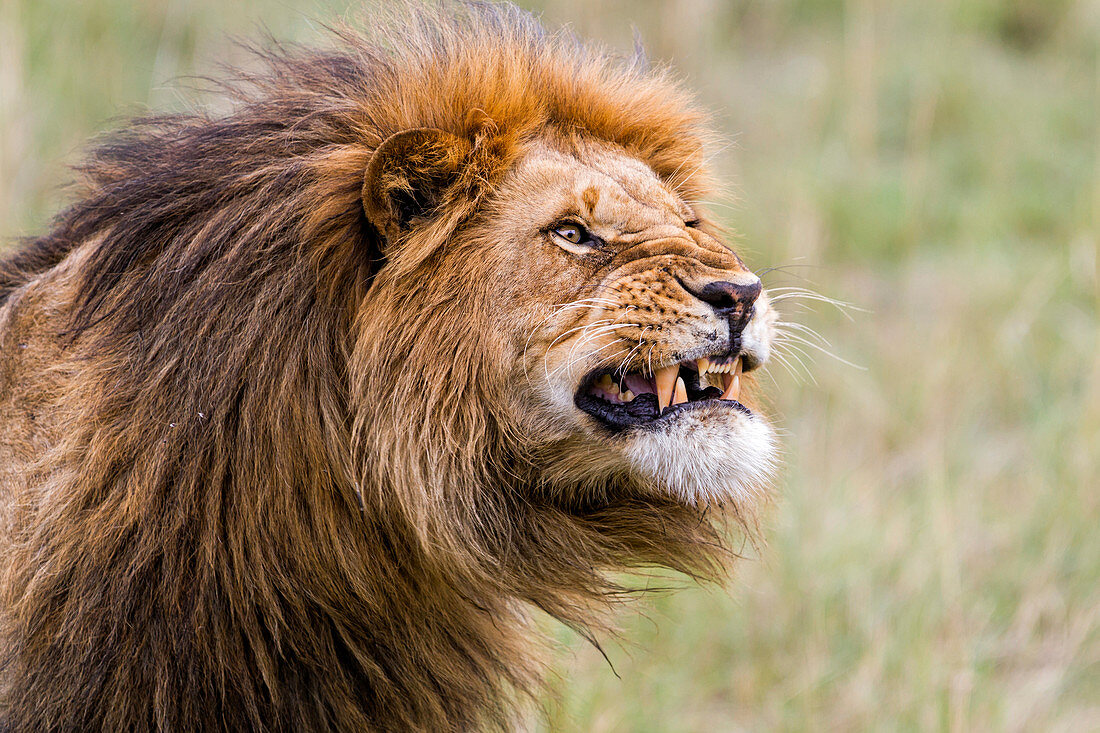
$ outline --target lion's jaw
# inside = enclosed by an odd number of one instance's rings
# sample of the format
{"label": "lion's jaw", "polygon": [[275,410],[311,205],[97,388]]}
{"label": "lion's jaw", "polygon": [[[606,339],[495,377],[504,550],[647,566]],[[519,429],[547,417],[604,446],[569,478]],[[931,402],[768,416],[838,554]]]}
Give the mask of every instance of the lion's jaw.
{"label": "lion's jaw", "polygon": [[[564,484],[595,485],[614,477],[625,477],[641,490],[662,492],[690,505],[729,500],[740,506],[751,503],[768,483],[776,452],[774,431],[750,399],[752,377],[737,373],[756,370],[768,361],[777,317],[766,293],[758,294],[757,279],[733,252],[713,237],[697,208],[682,199],[645,164],[610,147],[591,143],[569,151],[538,149],[516,166],[497,201],[524,201],[527,226],[503,230],[516,249],[528,252],[527,268],[541,284],[538,303],[524,290],[508,294],[512,303],[526,303],[530,313],[525,326],[518,379],[531,386],[533,435],[552,446],[546,471]],[[731,316],[704,289],[715,283],[756,285],[752,301]],[[594,238],[591,246],[561,240],[553,229],[560,220],[581,224]],[[657,383],[662,370],[666,377],[678,371],[670,396]],[[611,391],[596,387],[609,374]],[[727,388],[735,375],[738,385]]]}

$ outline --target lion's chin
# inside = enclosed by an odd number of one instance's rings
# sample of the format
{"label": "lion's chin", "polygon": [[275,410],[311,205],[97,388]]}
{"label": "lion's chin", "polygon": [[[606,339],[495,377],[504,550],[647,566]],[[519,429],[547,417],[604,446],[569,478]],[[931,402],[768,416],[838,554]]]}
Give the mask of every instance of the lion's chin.
{"label": "lion's chin", "polygon": [[760,415],[716,407],[695,409],[677,414],[674,419],[662,420],[659,428],[635,431],[622,436],[625,457],[632,470],[646,483],[683,501],[694,504],[731,501],[737,505],[748,505],[760,500],[771,480],[777,450],[774,431]]}

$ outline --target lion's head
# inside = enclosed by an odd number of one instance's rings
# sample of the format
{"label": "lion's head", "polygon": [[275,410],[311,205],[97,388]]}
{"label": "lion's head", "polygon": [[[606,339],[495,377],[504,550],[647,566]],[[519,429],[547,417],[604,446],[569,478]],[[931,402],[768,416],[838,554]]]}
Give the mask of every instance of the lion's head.
{"label": "lion's head", "polygon": [[[767,362],[775,317],[759,280],[724,241],[707,218],[697,190],[677,186],[702,171],[694,154],[663,173],[615,140],[546,123],[512,149],[508,162],[489,172],[490,188],[473,204],[465,192],[446,191],[448,183],[465,184],[479,145],[491,145],[496,129],[479,142],[434,128],[396,132],[374,152],[364,185],[365,208],[396,262],[394,278],[383,267],[361,309],[362,342],[370,349],[371,376],[405,372],[393,382],[371,379],[360,386],[361,394],[389,396],[395,410],[410,412],[428,424],[468,410],[463,429],[494,423],[513,472],[519,464],[538,476],[542,490],[574,498],[613,482],[643,494],[660,493],[693,505],[715,502],[751,503],[767,480],[773,457],[772,430],[742,395],[744,376]],[[461,223],[451,223],[453,199],[460,199]],[[694,153],[701,141],[679,138]]]}
{"label": "lion's head", "polygon": [[775,315],[759,280],[721,238],[705,207],[712,186],[704,155],[710,136],[698,105],[669,74],[542,30],[530,16],[510,6],[474,4],[447,12],[420,9],[365,37],[347,30],[335,51],[281,50],[265,54],[270,67],[243,80],[236,110],[224,118],[174,117],[142,121],[105,143],[85,166],[86,189],[50,232],[0,263],[0,387],[0,445],[3,542],[0,563],[0,727],[190,728],[203,719],[234,728],[298,727],[460,729],[510,721],[511,690],[533,688],[525,622],[532,606],[583,630],[621,590],[607,571],[658,564],[704,578],[722,575],[724,519],[746,523],[773,461],[773,431],[750,397],[752,373],[768,360]]}

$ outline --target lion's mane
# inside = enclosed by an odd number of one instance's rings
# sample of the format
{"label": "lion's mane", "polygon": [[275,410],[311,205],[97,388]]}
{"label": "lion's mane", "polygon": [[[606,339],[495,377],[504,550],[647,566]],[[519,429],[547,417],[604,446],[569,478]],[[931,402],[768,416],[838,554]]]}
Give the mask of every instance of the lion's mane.
{"label": "lion's mane", "polygon": [[[60,438],[6,490],[0,564],[0,728],[13,730],[380,729],[460,730],[514,725],[516,697],[535,692],[540,668],[530,647],[530,609],[538,609],[588,634],[622,591],[606,571],[656,565],[713,578],[725,562],[720,517],[610,483],[597,492],[569,493],[529,469],[523,445],[494,411],[503,402],[478,345],[494,325],[446,307],[452,289],[493,286],[440,272],[433,254],[491,188],[529,139],[548,129],[616,142],[666,177],[702,165],[703,118],[693,101],[668,74],[543,31],[530,16],[508,5],[469,5],[445,11],[423,10],[364,34],[340,29],[334,51],[275,46],[261,53],[265,67],[227,86],[238,106],[224,117],[174,116],[142,120],[104,141],[82,168],[84,185],[77,203],[60,215],[51,231],[0,261],[0,342],[10,348],[19,334],[3,333],[4,309],[15,309],[34,278],[66,264],[72,269],[74,297],[51,323],[59,355],[49,377],[66,390],[50,408]],[[438,225],[384,258],[381,238],[364,216],[361,185],[373,152],[390,134],[418,127],[440,128],[472,142],[472,161]],[[390,298],[374,295],[384,278]],[[408,373],[431,375],[410,385]]]}

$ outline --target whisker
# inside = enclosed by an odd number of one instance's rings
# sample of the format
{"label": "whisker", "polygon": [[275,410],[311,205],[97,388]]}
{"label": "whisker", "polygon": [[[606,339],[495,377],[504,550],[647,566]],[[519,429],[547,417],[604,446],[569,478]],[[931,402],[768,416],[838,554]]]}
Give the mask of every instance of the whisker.
{"label": "whisker", "polygon": [[571,303],[560,306],[557,306],[543,322],[566,312],[574,310],[587,310],[594,309],[594,306],[601,305],[618,305],[613,303],[609,304],[597,303]]}
{"label": "whisker", "polygon": [[[787,271],[794,268],[801,268],[822,269],[822,266],[808,263],[790,263],[783,265],[775,265],[759,270],[756,274],[761,278],[773,272],[780,272],[784,274],[792,274]],[[807,279],[795,274],[791,276],[804,280]]]}
{"label": "whisker", "polygon": [[[777,357],[782,353],[796,361],[814,385],[818,384],[816,378],[811,370],[806,365],[798,353],[795,352],[796,347],[790,344],[777,342],[775,346],[775,353]],[[802,354],[810,358],[804,351]],[[781,349],[787,349],[783,353]]]}
{"label": "whisker", "polygon": [[734,205],[726,203],[703,200],[695,200],[694,203],[696,203],[715,207],[724,208],[733,211],[739,211],[738,207]]}
{"label": "whisker", "polygon": [[[625,369],[633,353],[642,347],[645,341],[639,340],[635,346],[629,351],[620,362],[618,368],[614,370],[620,376],[620,387],[621,385],[621,380],[625,374]],[[643,330],[642,334],[644,335],[645,331]],[[646,327],[647,331],[650,327]]]}
{"label": "whisker", "polygon": [[788,321],[783,321],[776,324],[776,329],[783,329],[792,328],[806,334],[810,337],[817,339],[824,346],[830,348],[834,348],[832,344],[823,336],[814,329],[804,324]]}
{"label": "whisker", "polygon": [[[608,318],[598,320],[591,324],[586,324],[574,328],[558,336],[547,348],[547,354],[544,354],[544,362],[548,355],[549,350],[561,339],[573,332],[590,327],[595,324],[606,323],[611,323],[613,319]],[[536,326],[526,340],[523,352],[521,358],[524,365],[525,376],[529,383],[530,379],[527,367],[526,357],[531,341],[535,335],[538,326]]]}
{"label": "whisker", "polygon": [[591,297],[553,305],[552,307],[574,306],[589,303],[595,303],[607,305],[618,305],[618,302],[612,299],[596,297]]}
{"label": "whisker", "polygon": [[724,152],[735,143],[731,141],[719,149],[704,158],[691,172],[681,179],[677,179],[676,175],[683,163],[683,161],[669,178],[668,184],[670,188],[679,189],[682,185],[688,181],[714,158]]}
{"label": "whisker", "polygon": [[808,353],[807,351],[797,344],[789,341],[784,341],[782,344],[783,348],[786,349],[786,355],[798,361],[798,362],[807,373],[812,375],[812,372],[803,361],[802,356],[811,363],[815,363],[816,361],[813,354]]}
{"label": "whisker", "polygon": [[584,359],[592,357],[610,347],[615,345],[621,341],[626,341],[622,338],[617,338],[596,350],[588,353],[578,355],[577,358],[570,361],[566,364],[557,368],[547,376],[552,377],[562,370],[571,371],[574,365]]}
{"label": "whisker", "polygon": [[591,323],[581,325],[568,330],[555,338],[547,348],[547,352],[560,341],[569,335],[578,331],[582,331],[605,324],[612,324],[615,319],[608,318],[606,319],[600,319]]}
{"label": "whisker", "polygon": [[829,297],[805,288],[796,287],[768,288],[769,297],[774,304],[786,300],[808,300],[826,303],[835,307],[850,320],[855,322],[848,311],[867,313],[871,311],[850,303]]}
{"label": "whisker", "polygon": [[[804,383],[805,380],[801,373],[796,370],[781,352],[778,349],[773,352],[773,356],[798,383]],[[767,372],[772,379],[774,383],[775,381],[774,377],[771,377],[770,373]],[[809,379],[813,379],[812,374]]]}
{"label": "whisker", "polygon": [[841,363],[861,371],[867,371],[866,367],[860,366],[846,360],[827,349],[817,344],[812,341],[797,334],[788,332],[784,334],[787,338],[792,339],[818,351]]}
{"label": "whisker", "polygon": [[[571,347],[566,358],[567,363],[572,363],[577,348],[586,343],[593,338],[604,333],[607,333],[619,328],[634,327],[638,327],[638,324],[628,323],[623,324],[615,324],[600,326],[597,330],[590,334],[583,333]],[[552,372],[547,371],[548,367],[546,363],[549,353],[544,356],[544,373],[548,379],[559,371],[560,367]],[[621,339],[617,338],[613,343]]]}
{"label": "whisker", "polygon": [[673,172],[667,179],[667,185],[671,188],[675,189],[678,184],[674,183],[676,176],[679,172],[688,159],[687,157],[684,157]]}
{"label": "whisker", "polygon": [[619,304],[615,301],[610,299],[593,297],[555,305],[553,311],[545,318],[535,325],[527,339],[523,350],[522,357],[524,365],[525,377],[529,382],[530,378],[526,365],[526,357],[531,341],[537,333],[539,328],[549,320],[562,313],[571,310],[588,308],[590,304],[598,304],[614,306]]}

